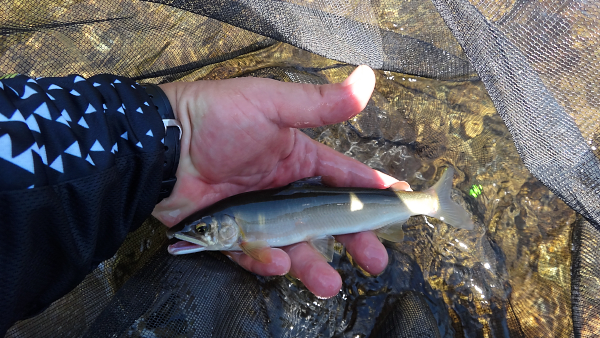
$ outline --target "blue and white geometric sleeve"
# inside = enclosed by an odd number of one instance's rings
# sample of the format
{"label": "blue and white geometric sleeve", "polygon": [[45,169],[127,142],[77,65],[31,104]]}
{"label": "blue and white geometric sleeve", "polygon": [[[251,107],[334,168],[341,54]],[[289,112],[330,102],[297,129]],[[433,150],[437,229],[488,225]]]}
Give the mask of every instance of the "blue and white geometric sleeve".
{"label": "blue and white geometric sleeve", "polygon": [[112,75],[98,75],[86,80],[76,75],[60,78],[45,78],[33,79],[20,75],[13,78],[0,80],[0,174],[0,190],[14,190],[46,186],[90,175],[114,165],[115,158],[160,150],[163,146],[164,128],[156,109],[139,93],[145,90],[132,80]]}
{"label": "blue and white geometric sleeve", "polygon": [[0,303],[4,307],[0,314],[0,337],[16,321],[35,315],[74,288],[101,262],[113,256],[129,232],[139,227],[152,211],[159,195],[164,165],[164,128],[161,118],[146,91],[132,80],[112,75],[98,75],[87,79],[73,75],[62,78],[45,78],[33,79],[23,76],[0,80],[0,286]]}

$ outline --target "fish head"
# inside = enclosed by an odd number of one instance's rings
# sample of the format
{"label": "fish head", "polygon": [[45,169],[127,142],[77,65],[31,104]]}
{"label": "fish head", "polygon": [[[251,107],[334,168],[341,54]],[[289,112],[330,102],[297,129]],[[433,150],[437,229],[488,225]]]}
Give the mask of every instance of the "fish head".
{"label": "fish head", "polygon": [[234,218],[228,215],[212,215],[205,216],[197,220],[185,225],[182,229],[169,235],[169,237],[178,239],[202,246],[206,250],[228,250],[233,244],[237,242],[240,234],[239,228]]}

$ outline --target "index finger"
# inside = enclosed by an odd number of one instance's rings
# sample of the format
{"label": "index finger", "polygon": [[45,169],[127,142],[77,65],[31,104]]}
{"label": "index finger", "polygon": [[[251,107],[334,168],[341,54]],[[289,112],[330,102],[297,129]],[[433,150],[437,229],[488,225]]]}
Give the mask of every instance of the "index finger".
{"label": "index finger", "polygon": [[[310,138],[306,134],[298,133],[300,138],[306,138],[306,142],[310,143],[315,148],[316,158],[315,165],[312,174],[314,176],[321,176],[325,184],[338,187],[358,187],[384,189],[401,182],[395,178],[373,169],[362,163]],[[410,186],[405,181],[401,186],[405,190],[409,190]]]}

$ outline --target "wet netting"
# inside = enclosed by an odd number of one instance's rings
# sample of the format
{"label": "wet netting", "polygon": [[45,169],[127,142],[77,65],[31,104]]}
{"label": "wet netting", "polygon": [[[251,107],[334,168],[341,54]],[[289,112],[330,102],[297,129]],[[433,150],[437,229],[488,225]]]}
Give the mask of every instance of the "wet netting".
{"label": "wet netting", "polygon": [[339,295],[330,299],[317,299],[292,277],[261,278],[245,271],[218,253],[202,253],[177,257],[166,254],[165,227],[152,218],[130,235],[114,257],[100,264],[80,285],[37,316],[16,323],[6,337],[556,337],[592,337],[600,335],[600,251],[600,135],[600,4],[590,0],[418,0],[404,1],[248,0],[234,1],[36,0],[9,0],[0,2],[0,75],[19,73],[35,77],[110,73],[131,77],[140,82],[158,83],[253,76],[291,82],[324,83],[340,82],[360,63],[376,69],[377,84],[371,101],[362,113],[345,123],[303,131],[314,139],[411,184],[416,191],[431,186],[449,163],[456,169],[453,198],[477,218],[475,231],[458,230],[429,217],[412,217],[404,226],[404,242],[387,245],[391,263],[380,276],[371,276],[359,268],[340,245],[332,263],[345,281]]}

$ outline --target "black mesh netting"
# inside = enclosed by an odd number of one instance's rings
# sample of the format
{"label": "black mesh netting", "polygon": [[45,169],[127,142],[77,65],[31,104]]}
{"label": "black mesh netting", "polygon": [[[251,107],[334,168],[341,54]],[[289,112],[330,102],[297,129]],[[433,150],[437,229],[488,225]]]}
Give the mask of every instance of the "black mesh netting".
{"label": "black mesh netting", "polygon": [[37,316],[18,323],[7,332],[8,337],[130,336],[149,337],[209,336],[304,337],[322,336],[475,337],[595,337],[600,331],[600,310],[597,299],[599,280],[597,243],[600,239],[598,108],[600,104],[600,6],[594,1],[433,0],[391,1],[279,1],[249,0],[239,1],[11,0],[0,3],[0,73],[36,76],[112,73],[154,83],[255,76],[293,82],[316,83],[341,82],[358,63],[376,68],[377,84],[372,98],[364,112],[346,123],[303,131],[320,142],[411,184],[415,190],[430,186],[439,174],[439,168],[452,163],[458,174],[453,197],[480,220],[473,231],[457,230],[431,218],[414,217],[404,226],[405,241],[389,246],[390,264],[383,274],[373,277],[360,270],[340,247],[332,263],[345,280],[340,295],[326,301],[313,297],[298,281],[288,277],[260,278],[245,272],[221,256],[211,253],[172,258],[165,254],[164,227],[151,220],[129,237],[114,258],[102,263],[81,285]]}

